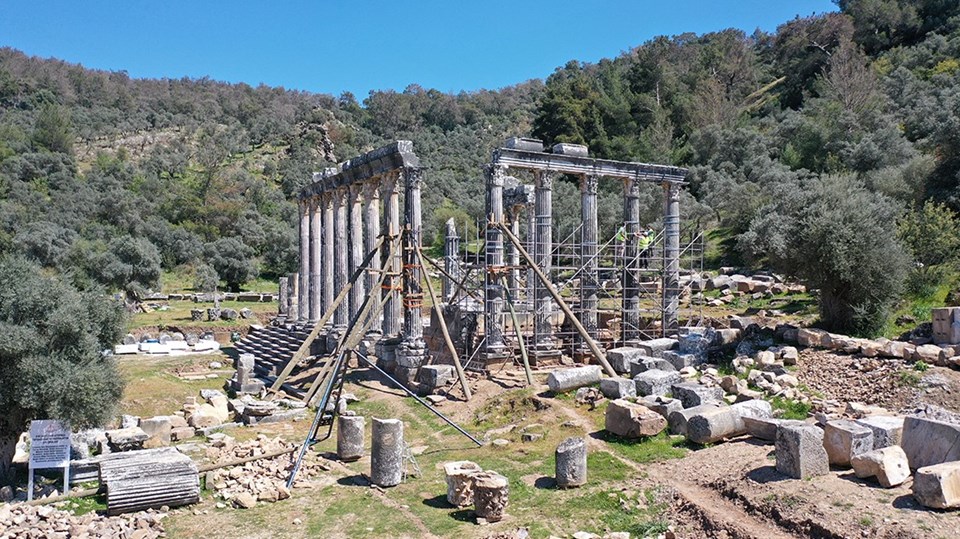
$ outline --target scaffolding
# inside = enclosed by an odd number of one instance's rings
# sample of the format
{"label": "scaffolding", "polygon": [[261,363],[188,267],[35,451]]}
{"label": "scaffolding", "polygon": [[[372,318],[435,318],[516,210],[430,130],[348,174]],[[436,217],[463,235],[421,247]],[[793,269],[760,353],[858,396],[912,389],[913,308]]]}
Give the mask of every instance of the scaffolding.
{"label": "scaffolding", "polygon": [[[530,139],[511,139],[505,148],[497,149],[487,170],[487,220],[476,224],[474,237],[461,241],[454,222],[448,222],[444,266],[444,298],[448,316],[476,316],[476,332],[459,339],[460,359],[467,369],[484,370],[491,364],[529,357],[533,364],[560,361],[563,356],[588,361],[594,350],[626,346],[648,339],[676,334],[681,326],[701,326],[703,299],[691,291],[691,276],[703,272],[704,235],[698,230],[681,228],[679,213],[679,192],[686,170],[672,167],[586,158],[586,148],[560,144],[547,154]],[[581,223],[558,241],[554,241],[555,221],[552,211],[552,181],[561,173],[581,178]],[[621,179],[624,184],[624,218],[616,233],[600,236],[597,221],[597,183],[603,176]],[[664,186],[664,223],[650,238],[641,240],[637,186],[644,181]],[[547,283],[533,276],[536,269],[562,298],[555,302],[547,292]],[[565,316],[556,302],[562,300],[573,316]],[[519,239],[519,246],[505,240],[505,234]],[[521,260],[519,247],[531,255]]]}

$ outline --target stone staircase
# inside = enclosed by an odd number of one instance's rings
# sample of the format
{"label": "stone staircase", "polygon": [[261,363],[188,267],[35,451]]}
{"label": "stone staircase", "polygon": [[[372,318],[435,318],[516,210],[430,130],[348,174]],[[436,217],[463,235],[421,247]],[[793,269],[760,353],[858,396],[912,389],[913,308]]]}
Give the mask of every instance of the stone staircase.
{"label": "stone staircase", "polygon": [[255,374],[269,386],[306,339],[310,332],[310,327],[296,326],[271,326],[252,328],[248,335],[234,345],[239,354],[249,353],[256,357]]}

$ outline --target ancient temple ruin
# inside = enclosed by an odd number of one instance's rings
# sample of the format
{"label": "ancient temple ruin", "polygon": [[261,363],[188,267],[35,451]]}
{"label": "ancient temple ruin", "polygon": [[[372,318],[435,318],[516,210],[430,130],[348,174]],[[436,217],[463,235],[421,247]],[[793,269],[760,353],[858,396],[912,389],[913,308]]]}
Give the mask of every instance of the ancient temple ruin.
{"label": "ancient temple ruin", "polygon": [[[324,371],[318,365],[348,344],[371,356],[403,383],[416,387],[427,364],[452,364],[482,371],[492,363],[516,360],[519,352],[531,364],[548,364],[566,357],[604,362],[602,349],[676,333],[680,325],[681,261],[695,251],[693,240],[681,238],[679,194],[687,171],[677,167],[591,158],[585,146],[558,143],[548,150],[536,139],[512,138],[494,152],[485,170],[486,220],[472,250],[483,252],[471,260],[453,221],[447,223],[443,261],[433,261],[421,251],[421,190],[425,178],[410,141],[398,141],[319,173],[298,195],[300,214],[300,271],[281,280],[281,312],[272,329],[274,342],[286,343],[279,358],[258,358],[258,370],[276,389],[294,379],[316,387]],[[553,183],[564,175],[579,181],[581,215],[575,243],[554,240]],[[620,182],[623,196],[623,221],[617,239],[599,238],[597,193],[600,182]],[[643,241],[639,189],[644,182],[659,186],[663,194],[662,228]],[[441,293],[432,301],[430,322],[425,324],[423,281],[426,271],[442,279]],[[256,353],[255,346],[242,343],[240,348]],[[303,391],[308,398],[317,393],[315,387]],[[696,316],[681,323],[697,324]]]}

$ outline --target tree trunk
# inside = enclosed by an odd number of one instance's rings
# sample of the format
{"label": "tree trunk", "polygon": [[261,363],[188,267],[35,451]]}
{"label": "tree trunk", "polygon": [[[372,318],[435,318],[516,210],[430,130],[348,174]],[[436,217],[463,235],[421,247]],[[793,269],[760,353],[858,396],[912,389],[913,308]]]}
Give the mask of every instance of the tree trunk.
{"label": "tree trunk", "polygon": [[12,464],[13,457],[15,456],[17,442],[19,438],[19,434],[10,434],[4,433],[0,435],[0,485],[12,485],[15,479],[15,470]]}

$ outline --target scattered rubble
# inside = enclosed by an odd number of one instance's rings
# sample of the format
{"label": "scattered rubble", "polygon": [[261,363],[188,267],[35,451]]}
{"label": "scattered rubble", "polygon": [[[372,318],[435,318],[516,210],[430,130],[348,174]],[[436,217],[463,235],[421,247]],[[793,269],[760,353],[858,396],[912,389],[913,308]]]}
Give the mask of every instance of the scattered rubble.
{"label": "scattered rubble", "polygon": [[67,511],[44,505],[34,506],[19,503],[10,505],[0,505],[0,537],[7,538],[45,538],[120,537],[132,539],[154,539],[165,535],[162,522],[167,513],[151,511],[109,517],[90,512],[80,516],[76,516]]}

